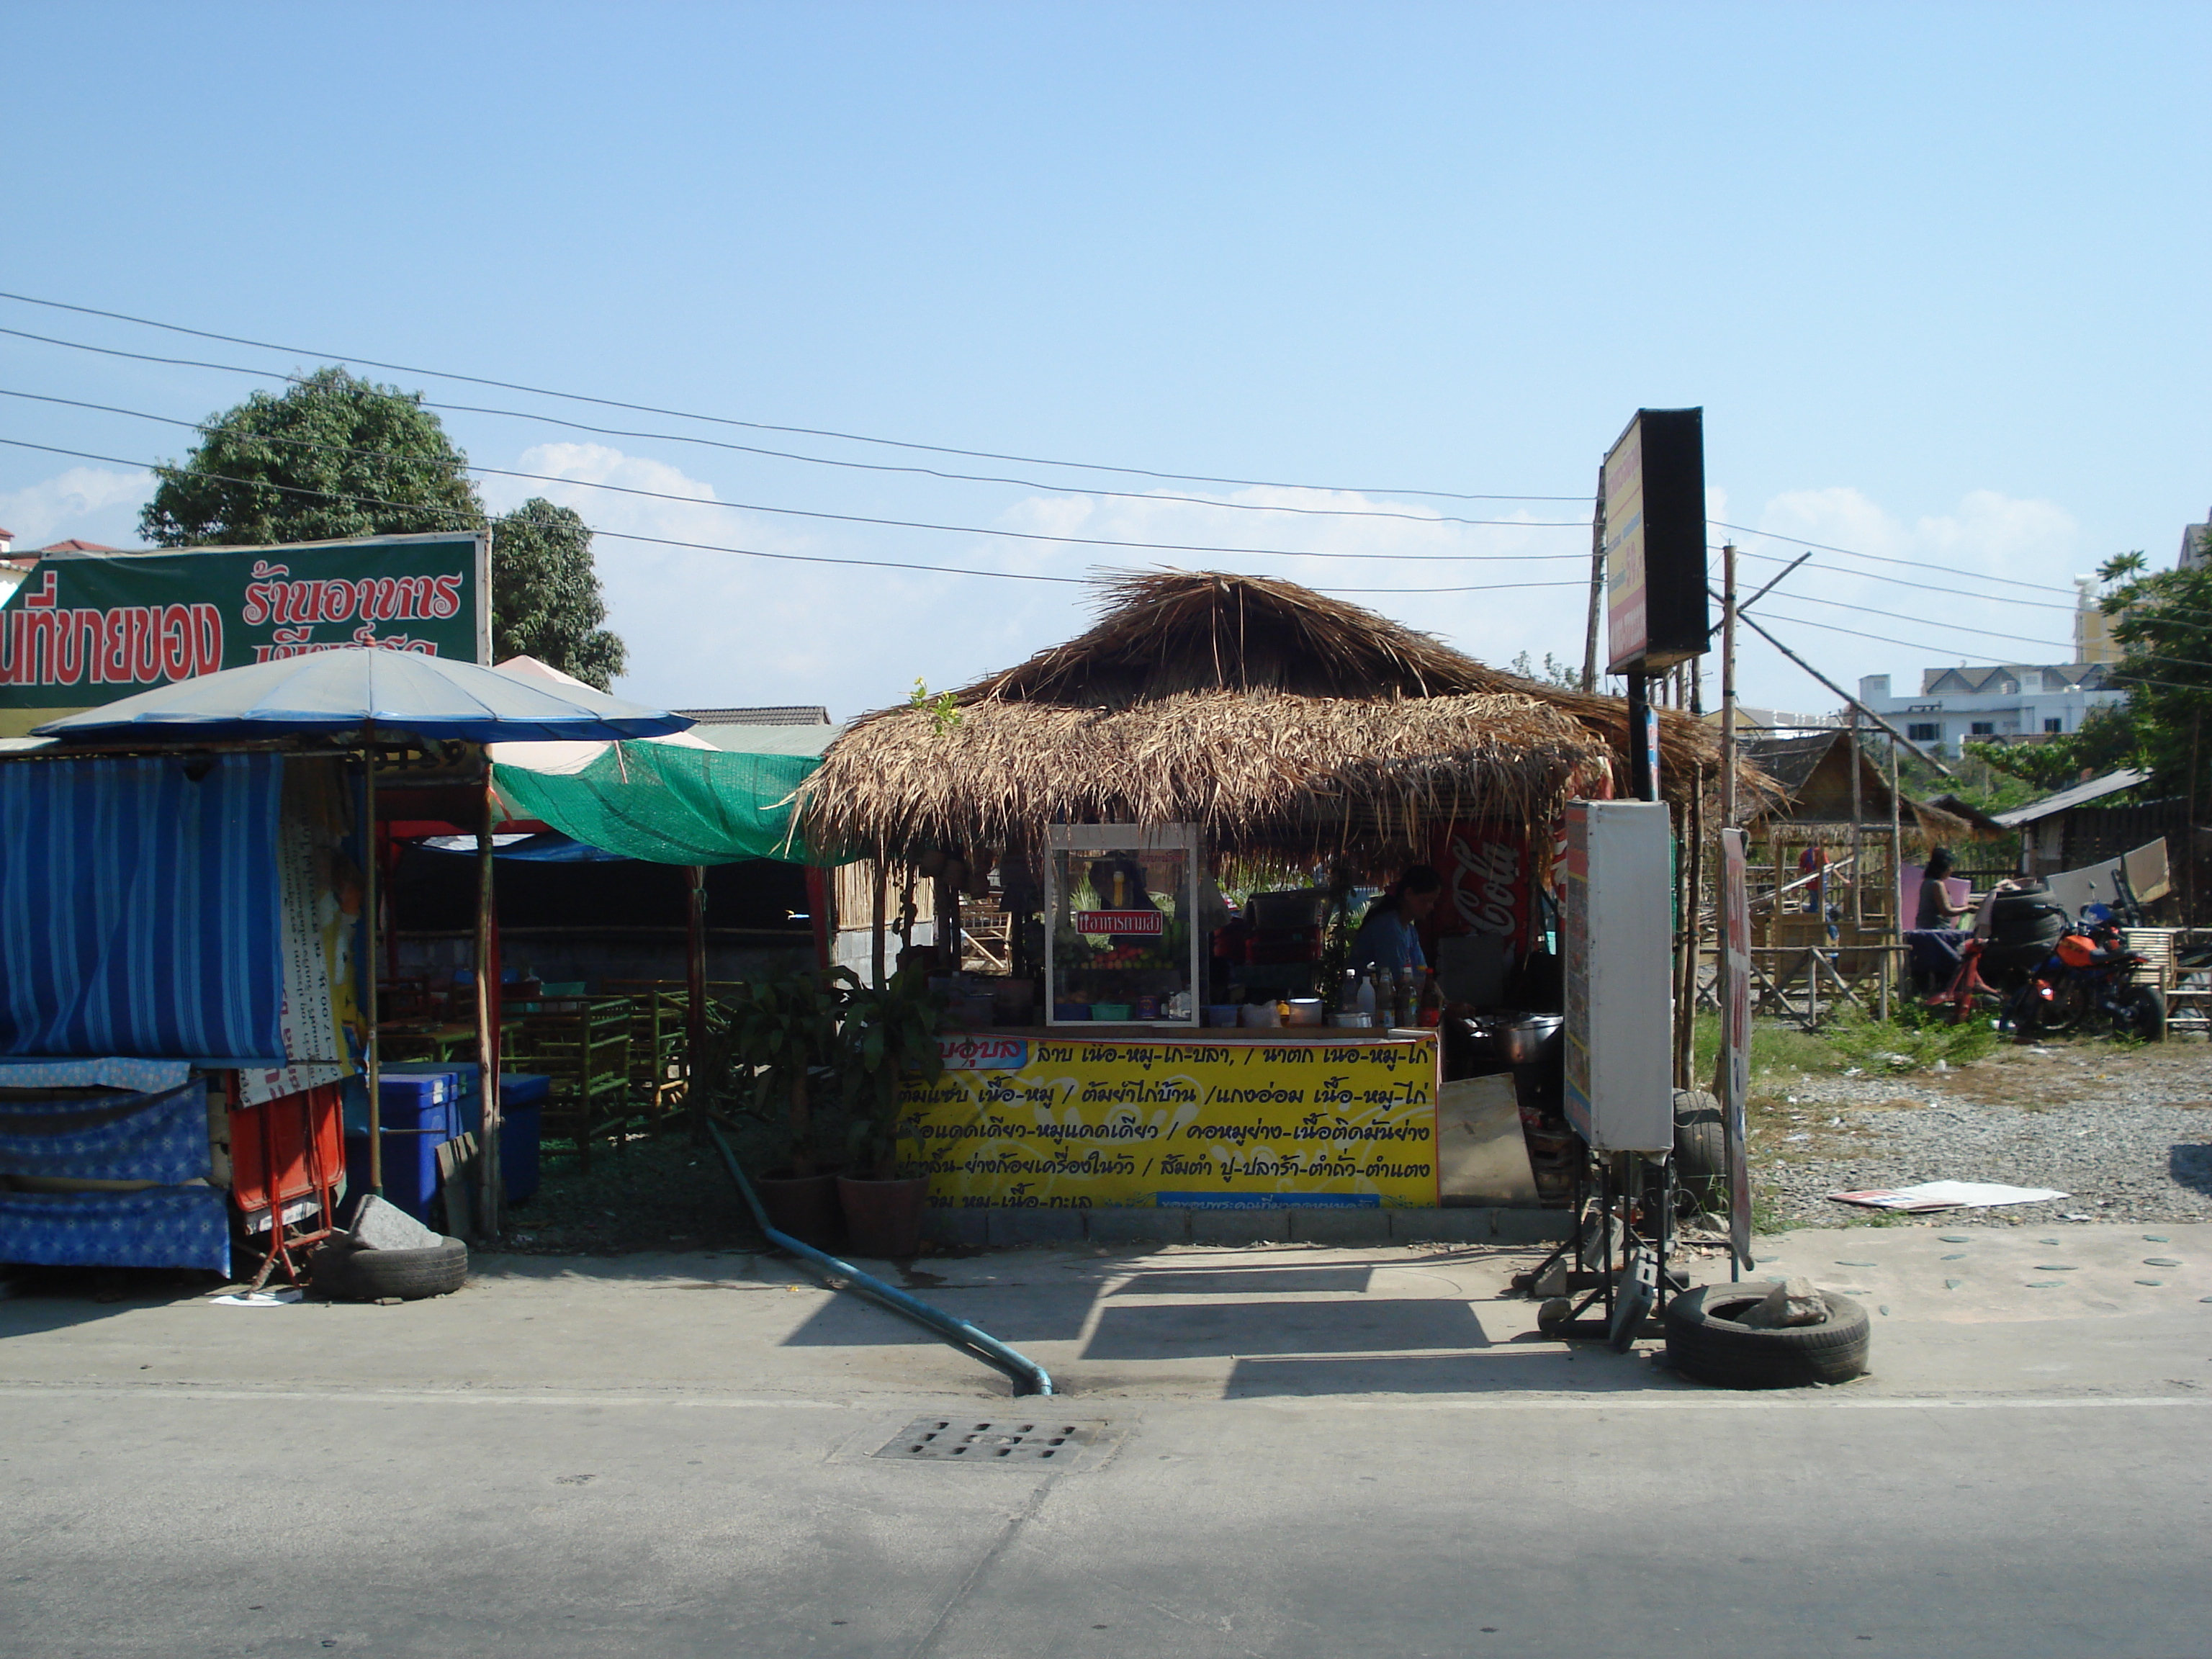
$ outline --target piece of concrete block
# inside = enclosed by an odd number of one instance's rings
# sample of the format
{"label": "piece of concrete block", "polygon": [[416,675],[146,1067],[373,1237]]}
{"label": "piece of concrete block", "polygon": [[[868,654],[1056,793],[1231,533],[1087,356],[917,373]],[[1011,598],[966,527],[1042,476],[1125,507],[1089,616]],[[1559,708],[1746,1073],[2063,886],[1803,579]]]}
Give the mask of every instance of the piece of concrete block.
{"label": "piece of concrete block", "polygon": [[1189,1212],[1191,1241],[1195,1243],[1229,1244],[1285,1242],[1291,1237],[1288,1212],[1275,1208],[1193,1208]]}
{"label": "piece of concrete block", "polygon": [[924,1210],[922,1236],[933,1243],[958,1248],[979,1248],[988,1244],[988,1210],[976,1208],[933,1206]]}
{"label": "piece of concrete block", "polygon": [[1095,1243],[1185,1243],[1189,1237],[1189,1210],[1178,1206],[1120,1207],[1097,1209],[1084,1212],[1087,1239]]}
{"label": "piece of concrete block", "polygon": [[1391,1237],[1389,1213],[1379,1207],[1291,1206],[1287,1212],[1290,1225],[1290,1237],[1293,1242],[1349,1246],[1387,1243]]}
{"label": "piece of concrete block", "polygon": [[988,1216],[988,1243],[994,1246],[1038,1245],[1074,1243],[1083,1240],[1083,1212],[1069,1209],[994,1209],[984,1212]]}
{"label": "piece of concrete block", "polygon": [[1515,1207],[1493,1209],[1486,1212],[1492,1218],[1493,1242],[1508,1244],[1555,1243],[1567,1239],[1574,1231],[1574,1216],[1570,1210]]}
{"label": "piece of concrete block", "polygon": [[374,1249],[408,1249],[435,1247],[441,1243],[441,1236],[395,1206],[372,1194],[363,1198],[355,1213],[349,1234],[360,1247]]}
{"label": "piece of concrete block", "polygon": [[1398,1243],[1484,1243],[1492,1242],[1492,1210],[1480,1207],[1416,1208],[1389,1209],[1391,1239]]}

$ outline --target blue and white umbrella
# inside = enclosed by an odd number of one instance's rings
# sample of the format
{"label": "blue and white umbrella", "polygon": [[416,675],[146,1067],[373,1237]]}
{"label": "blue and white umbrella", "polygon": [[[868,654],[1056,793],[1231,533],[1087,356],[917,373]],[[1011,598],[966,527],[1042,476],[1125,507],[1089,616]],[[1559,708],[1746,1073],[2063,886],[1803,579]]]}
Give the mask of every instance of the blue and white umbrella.
{"label": "blue and white umbrella", "polygon": [[684,730],[694,723],[684,716],[644,708],[584,686],[515,675],[453,659],[373,647],[349,647],[238,667],[150,690],[37,726],[36,735],[82,741],[172,738],[198,742],[233,742],[300,735],[349,736],[367,732],[387,738],[404,733],[428,740],[617,740],[661,736]]}

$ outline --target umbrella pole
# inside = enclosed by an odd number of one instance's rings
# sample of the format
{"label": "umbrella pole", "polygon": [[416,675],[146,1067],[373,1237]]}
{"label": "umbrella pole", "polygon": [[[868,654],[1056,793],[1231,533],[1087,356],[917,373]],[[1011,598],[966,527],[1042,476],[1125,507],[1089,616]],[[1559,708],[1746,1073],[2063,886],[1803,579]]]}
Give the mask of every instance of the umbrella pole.
{"label": "umbrella pole", "polygon": [[379,886],[377,878],[379,854],[374,749],[373,722],[363,721],[365,887],[364,890],[365,961],[362,991],[367,1034],[366,1048],[370,1182],[371,1193],[380,1197],[384,1185],[380,1113],[380,1061],[379,1029]]}

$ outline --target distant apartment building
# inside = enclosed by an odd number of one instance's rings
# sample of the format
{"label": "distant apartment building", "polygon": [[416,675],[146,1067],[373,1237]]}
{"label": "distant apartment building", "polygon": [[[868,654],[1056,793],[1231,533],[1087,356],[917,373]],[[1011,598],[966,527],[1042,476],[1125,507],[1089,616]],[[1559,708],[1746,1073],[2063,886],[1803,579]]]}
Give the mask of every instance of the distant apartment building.
{"label": "distant apartment building", "polygon": [[2098,661],[2059,665],[1934,668],[1923,670],[1918,695],[1892,696],[1890,675],[1869,675],[1860,678],[1859,699],[1865,706],[1900,727],[1912,742],[1955,754],[1965,741],[2031,739],[2075,732],[2091,709],[2120,703],[2125,694],[2106,687],[2107,665]]}
{"label": "distant apartment building", "polygon": [[[2183,569],[2193,568],[2212,560],[2212,522],[2185,525],[2177,568]],[[2208,520],[2212,520],[2212,513],[2208,513]]]}

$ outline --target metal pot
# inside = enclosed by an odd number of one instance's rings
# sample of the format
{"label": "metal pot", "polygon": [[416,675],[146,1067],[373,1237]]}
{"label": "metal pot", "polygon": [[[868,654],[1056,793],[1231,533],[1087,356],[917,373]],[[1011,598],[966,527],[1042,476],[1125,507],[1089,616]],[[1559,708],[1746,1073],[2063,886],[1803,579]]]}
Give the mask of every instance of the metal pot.
{"label": "metal pot", "polygon": [[1528,1066],[1551,1057],[1562,1042],[1563,1016],[1536,1013],[1525,1016],[1504,1027],[1498,1037],[1501,1055],[1510,1066]]}

